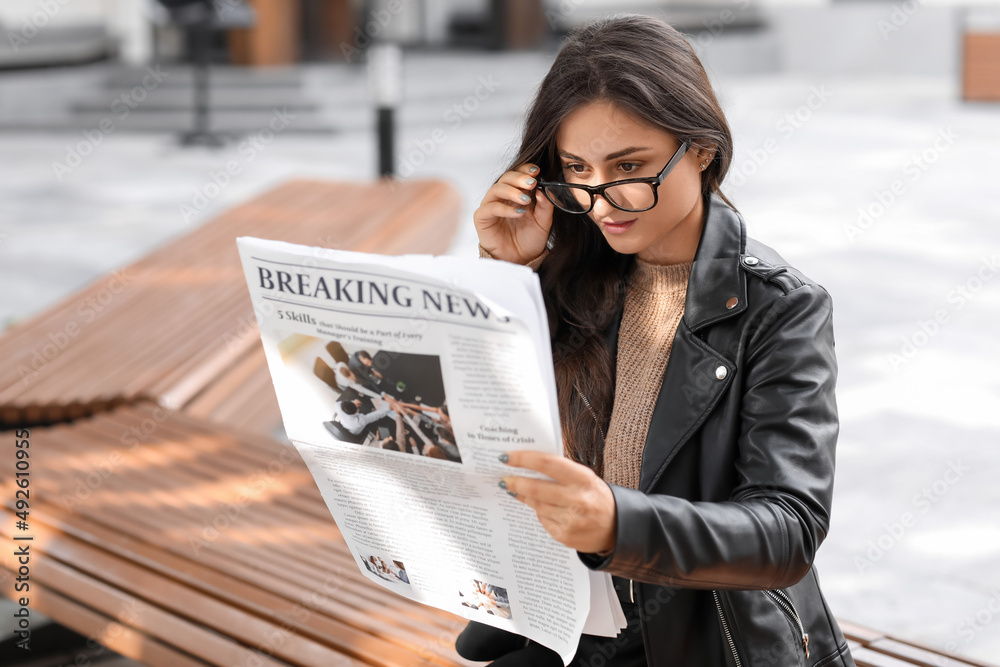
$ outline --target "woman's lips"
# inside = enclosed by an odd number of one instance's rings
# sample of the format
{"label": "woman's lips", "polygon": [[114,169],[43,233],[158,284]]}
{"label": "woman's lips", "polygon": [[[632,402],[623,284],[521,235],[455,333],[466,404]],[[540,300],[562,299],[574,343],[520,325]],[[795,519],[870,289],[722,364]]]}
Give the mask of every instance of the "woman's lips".
{"label": "woman's lips", "polygon": [[607,233],[614,234],[622,233],[628,230],[636,221],[636,218],[631,220],[615,223],[610,223],[602,222],[601,225]]}

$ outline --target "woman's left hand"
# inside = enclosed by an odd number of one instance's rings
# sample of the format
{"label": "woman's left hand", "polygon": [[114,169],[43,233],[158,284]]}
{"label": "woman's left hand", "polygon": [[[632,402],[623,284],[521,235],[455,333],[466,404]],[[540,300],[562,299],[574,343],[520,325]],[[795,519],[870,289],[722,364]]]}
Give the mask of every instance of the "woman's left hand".
{"label": "woman's left hand", "polygon": [[553,481],[522,477],[504,476],[502,483],[517,499],[534,509],[542,525],[553,538],[566,546],[585,553],[607,552],[613,550],[616,533],[616,508],[614,496],[609,486],[588,467],[564,457],[531,450],[507,451],[507,465],[534,470],[551,477]]}

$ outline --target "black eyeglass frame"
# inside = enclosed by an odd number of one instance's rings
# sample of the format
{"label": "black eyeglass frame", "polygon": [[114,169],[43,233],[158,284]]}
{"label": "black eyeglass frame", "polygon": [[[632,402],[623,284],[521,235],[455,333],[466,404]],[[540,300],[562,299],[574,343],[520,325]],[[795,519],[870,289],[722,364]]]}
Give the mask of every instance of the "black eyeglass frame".
{"label": "black eyeglass frame", "polygon": [[[595,195],[600,195],[614,208],[629,212],[642,212],[654,208],[658,202],[658,187],[681,160],[692,142],[686,140],[682,142],[668,162],[657,176],[626,179],[593,186],[582,184],[574,184],[556,181],[539,181],[538,185],[548,200],[559,209],[569,213],[582,215],[590,212],[593,208],[595,201]],[[645,183],[650,185],[653,192],[654,201],[652,205],[646,208],[638,209],[631,209],[620,206],[615,203],[604,194],[607,188],[633,183]],[[579,189],[588,193],[590,197],[590,205],[585,211],[570,211],[559,205],[549,194],[546,186],[558,186]]]}

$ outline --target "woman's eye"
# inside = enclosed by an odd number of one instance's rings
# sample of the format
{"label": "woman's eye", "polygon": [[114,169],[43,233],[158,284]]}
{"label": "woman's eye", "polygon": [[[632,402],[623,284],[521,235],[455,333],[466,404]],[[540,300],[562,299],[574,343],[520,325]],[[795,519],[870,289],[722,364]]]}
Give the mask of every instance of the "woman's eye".
{"label": "woman's eye", "polygon": [[[624,174],[632,174],[642,166],[638,163],[624,162],[619,164],[618,167]],[[579,164],[569,164],[564,166],[564,171],[570,174],[578,175],[584,173],[586,170],[586,166]]]}

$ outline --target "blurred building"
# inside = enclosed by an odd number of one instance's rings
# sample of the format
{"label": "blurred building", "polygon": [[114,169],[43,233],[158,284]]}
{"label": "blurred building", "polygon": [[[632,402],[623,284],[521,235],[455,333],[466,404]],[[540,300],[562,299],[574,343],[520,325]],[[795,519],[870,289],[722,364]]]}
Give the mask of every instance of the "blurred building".
{"label": "blurred building", "polygon": [[[257,25],[248,30],[235,30],[215,37],[216,59],[236,64],[267,66],[300,62],[345,60],[375,39],[389,39],[413,48],[533,48],[592,17],[614,11],[638,11],[664,15],[679,29],[698,35],[699,45],[707,47],[719,34],[727,33],[726,45],[714,44],[713,58],[727,59],[726,49],[736,54],[720,64],[726,71],[737,65],[756,71],[785,71],[811,73],[894,73],[950,76],[961,71],[965,32],[1000,34],[1000,20],[995,2],[982,0],[627,0],[620,2],[611,0],[209,0],[221,13],[246,2],[258,13]],[[92,61],[109,57],[134,66],[185,54],[185,39],[158,0],[4,0],[0,5],[0,28],[8,39],[0,40],[0,67]]]}

